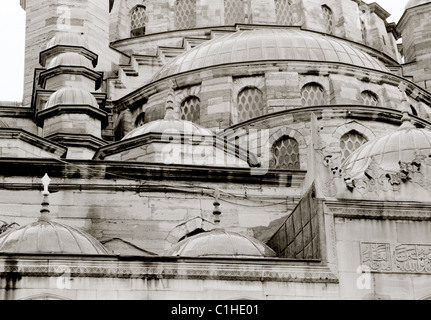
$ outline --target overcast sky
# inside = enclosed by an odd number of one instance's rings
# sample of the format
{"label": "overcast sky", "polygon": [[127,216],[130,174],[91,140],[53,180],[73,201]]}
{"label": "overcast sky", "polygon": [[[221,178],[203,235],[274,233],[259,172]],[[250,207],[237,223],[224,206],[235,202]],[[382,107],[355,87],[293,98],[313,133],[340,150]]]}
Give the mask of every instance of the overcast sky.
{"label": "overcast sky", "polygon": [[[0,41],[1,45],[0,56],[0,101],[21,101],[23,92],[24,56],[25,20],[25,12],[21,9],[19,0],[0,0]],[[375,0],[392,15],[388,20],[390,22],[397,22],[403,13],[403,10],[408,0]],[[370,3],[375,1],[364,1]]]}

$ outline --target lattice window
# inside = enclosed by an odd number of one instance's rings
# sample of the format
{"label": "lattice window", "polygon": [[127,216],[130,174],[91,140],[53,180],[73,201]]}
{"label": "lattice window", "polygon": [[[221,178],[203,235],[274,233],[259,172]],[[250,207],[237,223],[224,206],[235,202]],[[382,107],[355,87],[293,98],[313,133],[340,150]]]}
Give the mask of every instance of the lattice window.
{"label": "lattice window", "polygon": [[355,151],[368,141],[367,140],[364,136],[359,133],[355,131],[351,131],[343,136],[342,137],[340,141],[341,155],[341,160],[342,162],[346,159]]}
{"label": "lattice window", "polygon": [[378,106],[379,104],[379,100],[378,96],[374,93],[370,91],[363,91],[361,94],[363,100],[363,104],[369,106]]}
{"label": "lattice window", "polygon": [[246,22],[245,1],[243,0],[224,0],[224,4],[225,24],[245,23]]}
{"label": "lattice window", "polygon": [[293,0],[275,0],[275,4],[276,14],[277,24],[282,25],[291,25],[297,22],[294,15],[293,8]]}
{"label": "lattice window", "polygon": [[176,0],[174,5],[175,19],[175,25],[177,29],[187,29],[196,27],[196,0]]}
{"label": "lattice window", "polygon": [[309,106],[315,106],[326,105],[326,96],[324,88],[319,84],[317,83],[311,83],[304,86],[301,91],[302,102],[302,106],[306,107]]}
{"label": "lattice window", "polygon": [[330,34],[334,34],[335,27],[334,24],[334,18],[332,10],[326,5],[323,5],[322,7],[323,15],[326,26],[326,32]]}
{"label": "lattice window", "polygon": [[193,97],[188,97],[181,105],[181,119],[184,120],[190,121],[195,123],[199,123],[200,121],[200,113],[201,111],[200,100],[198,97],[192,96]]}
{"label": "lattice window", "polygon": [[285,136],[277,141],[272,147],[273,159],[270,165],[271,169],[288,170],[299,170],[300,168],[299,147],[298,143],[295,139]]}
{"label": "lattice window", "polygon": [[239,93],[238,98],[237,104],[238,112],[238,121],[241,122],[249,120],[263,115],[264,101],[262,92],[256,88],[245,88]]}
{"label": "lattice window", "polygon": [[131,16],[131,34],[132,36],[136,36],[145,35],[145,30],[147,19],[146,11],[146,7],[144,6],[136,6],[134,10],[132,11]]}

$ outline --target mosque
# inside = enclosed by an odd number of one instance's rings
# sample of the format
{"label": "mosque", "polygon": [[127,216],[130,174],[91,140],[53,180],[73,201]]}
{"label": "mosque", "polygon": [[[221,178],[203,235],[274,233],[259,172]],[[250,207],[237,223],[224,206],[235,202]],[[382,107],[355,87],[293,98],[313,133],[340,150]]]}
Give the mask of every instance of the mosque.
{"label": "mosque", "polygon": [[0,101],[0,300],[308,300],[393,299],[422,300],[431,298],[431,0],[410,0],[398,24],[386,22],[391,14],[378,4],[354,0],[21,0],[21,6],[26,12],[26,42],[24,96],[21,102]]}

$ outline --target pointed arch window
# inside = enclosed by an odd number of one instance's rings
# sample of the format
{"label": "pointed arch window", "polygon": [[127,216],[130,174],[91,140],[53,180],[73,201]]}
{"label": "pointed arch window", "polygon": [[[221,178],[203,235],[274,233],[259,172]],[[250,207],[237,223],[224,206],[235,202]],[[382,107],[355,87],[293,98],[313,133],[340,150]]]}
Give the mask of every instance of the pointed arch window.
{"label": "pointed arch window", "polygon": [[146,7],[142,5],[138,5],[132,10],[131,15],[131,35],[134,37],[138,36],[145,35],[145,32],[147,20]]}
{"label": "pointed arch window", "polygon": [[316,83],[309,83],[304,86],[301,90],[302,106],[304,107],[311,106],[315,106],[326,105],[327,103],[326,98],[326,94],[324,89],[320,84]]}
{"label": "pointed arch window", "polygon": [[349,156],[363,145],[369,141],[361,134],[356,131],[352,130],[341,137],[340,143],[341,155],[341,160],[342,162],[348,158]]}
{"label": "pointed arch window", "polygon": [[297,22],[294,15],[293,8],[293,0],[275,0],[275,4],[276,16],[277,24],[282,25],[291,25]]}
{"label": "pointed arch window", "polygon": [[243,0],[224,0],[224,8],[225,24],[231,25],[237,23],[245,23],[246,21],[246,14],[245,1]]}
{"label": "pointed arch window", "polygon": [[379,100],[378,96],[374,92],[366,90],[367,91],[363,91],[361,94],[363,100],[363,104],[367,106],[379,106]]}
{"label": "pointed arch window", "polygon": [[247,87],[241,91],[238,95],[237,105],[238,111],[238,122],[243,122],[263,115],[264,101],[262,91],[257,88],[253,87]]}
{"label": "pointed arch window", "polygon": [[136,127],[140,127],[144,125],[145,123],[145,112],[142,112],[137,118],[135,124]]}
{"label": "pointed arch window", "polygon": [[331,8],[328,6],[323,4],[322,9],[324,20],[325,25],[326,29],[326,32],[330,34],[334,34],[335,29],[333,12]]}
{"label": "pointed arch window", "polygon": [[175,27],[178,29],[187,29],[196,27],[196,0],[175,0],[174,8],[175,20]]}
{"label": "pointed arch window", "polygon": [[274,143],[272,147],[272,152],[273,158],[270,165],[270,169],[287,170],[300,170],[299,144],[295,139],[288,136],[284,136]]}
{"label": "pointed arch window", "polygon": [[195,96],[191,96],[187,98],[182,102],[180,110],[181,114],[181,119],[183,120],[190,121],[195,123],[199,123],[200,121],[201,108],[200,99]]}

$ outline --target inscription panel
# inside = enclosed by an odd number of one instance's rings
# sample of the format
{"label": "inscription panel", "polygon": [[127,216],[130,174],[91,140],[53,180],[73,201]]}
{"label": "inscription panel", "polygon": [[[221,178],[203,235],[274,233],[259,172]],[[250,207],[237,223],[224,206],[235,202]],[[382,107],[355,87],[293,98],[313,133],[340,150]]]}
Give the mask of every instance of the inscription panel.
{"label": "inscription panel", "polygon": [[416,273],[431,274],[431,245],[415,244],[401,244],[375,243],[361,242],[361,264],[370,268],[371,272],[389,272],[412,273]]}

